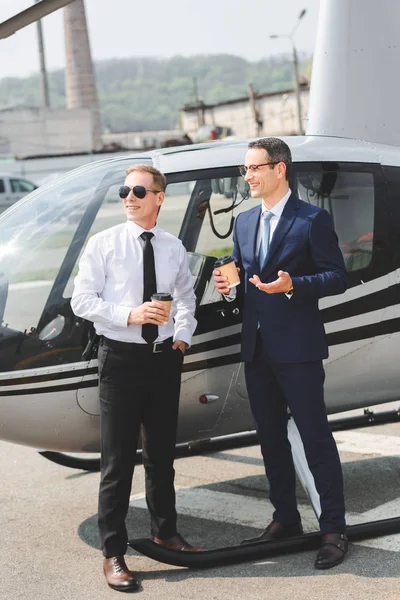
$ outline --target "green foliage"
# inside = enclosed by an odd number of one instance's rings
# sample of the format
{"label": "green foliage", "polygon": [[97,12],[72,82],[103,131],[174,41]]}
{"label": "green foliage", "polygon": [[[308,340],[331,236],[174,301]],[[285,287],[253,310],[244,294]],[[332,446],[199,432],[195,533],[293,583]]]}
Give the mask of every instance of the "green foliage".
{"label": "green foliage", "polygon": [[207,256],[210,256],[218,258],[224,256],[231,255],[233,251],[233,245],[229,246],[226,246],[221,248],[217,248],[209,250],[206,251]]}
{"label": "green foliage", "polygon": [[[178,126],[180,109],[186,104],[191,104],[196,101],[193,81],[196,77],[199,98],[209,104],[247,96],[249,82],[260,93],[288,89],[293,86],[292,61],[288,56],[277,56],[252,62],[236,56],[221,54],[187,57],[177,56],[167,59],[159,59],[142,57],[101,61],[94,64],[103,127],[116,132],[174,128]],[[40,106],[40,77],[36,74],[26,78],[7,78],[0,80],[0,106],[19,105]],[[64,70],[49,73],[49,87],[52,107],[59,108],[65,106],[65,91]],[[301,71],[309,78],[311,70],[311,57],[303,56],[301,62]]]}

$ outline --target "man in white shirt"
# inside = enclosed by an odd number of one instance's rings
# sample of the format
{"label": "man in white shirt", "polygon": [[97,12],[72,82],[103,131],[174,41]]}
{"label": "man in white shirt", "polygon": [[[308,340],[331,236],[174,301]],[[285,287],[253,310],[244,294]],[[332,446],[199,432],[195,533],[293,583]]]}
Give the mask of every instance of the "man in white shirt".
{"label": "man in white shirt", "polygon": [[[249,185],[252,198],[260,198],[260,205],[239,214],[235,221],[233,257],[240,272],[244,289],[244,305],[242,335],[242,356],[245,363],[246,383],[251,407],[255,420],[270,489],[270,499],[275,509],[272,520],[260,535],[244,542],[288,538],[302,534],[301,518],[297,506],[295,488],[295,473],[290,444],[287,437],[288,407],[298,428],[320,501],[321,509],[319,520],[322,544],[315,561],[315,568],[328,569],[342,562],[347,551],[347,545],[342,472],[336,445],[329,427],[324,402],[324,372],[322,361],[329,355],[324,328],[318,306],[319,298],[345,292],[347,285],[346,269],[329,212],[300,200],[289,188],[289,172],[292,162],[290,149],[283,140],[271,137],[250,142],[241,172]],[[214,271],[216,289],[230,300],[233,294],[227,286],[227,278]]]}
{"label": "man in white shirt", "polygon": [[[186,251],[180,240],[157,227],[157,216],[165,197],[166,177],[153,167],[139,164],[127,169],[125,183],[119,190],[127,218],[126,222],[99,233],[90,238],[80,261],[71,303],[74,313],[93,322],[100,339],[99,360],[101,434],[101,475],[98,517],[101,543],[104,556],[104,572],[109,586],[120,591],[136,591],[140,586],[124,560],[128,541],[125,520],[128,509],[139,431],[141,427],[143,458],[146,477],[146,498],[151,517],[152,540],[171,549],[195,551],[177,532],[173,467],[182,365],[185,349],[189,346],[197,323],[195,317],[195,299]],[[173,301],[170,316],[164,302],[149,300],[154,292],[171,294]]]}

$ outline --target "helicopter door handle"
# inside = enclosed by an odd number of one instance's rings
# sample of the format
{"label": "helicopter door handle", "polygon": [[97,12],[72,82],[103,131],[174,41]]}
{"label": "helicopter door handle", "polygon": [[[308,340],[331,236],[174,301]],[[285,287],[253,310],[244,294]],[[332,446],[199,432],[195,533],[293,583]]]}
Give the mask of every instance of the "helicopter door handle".
{"label": "helicopter door handle", "polygon": [[225,309],[218,309],[217,312],[221,314],[222,317],[225,317],[226,316],[226,312]]}

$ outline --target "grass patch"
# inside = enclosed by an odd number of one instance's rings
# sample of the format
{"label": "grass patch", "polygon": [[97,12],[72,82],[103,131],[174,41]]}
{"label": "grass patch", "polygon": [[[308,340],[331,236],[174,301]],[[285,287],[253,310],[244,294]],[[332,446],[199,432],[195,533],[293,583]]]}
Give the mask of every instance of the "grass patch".
{"label": "grass patch", "polygon": [[57,233],[45,238],[44,240],[40,242],[38,237],[38,242],[39,242],[38,246],[43,249],[50,248],[54,249],[57,248],[67,248],[70,244],[72,240],[73,233],[64,231]]}
{"label": "grass patch", "polygon": [[217,258],[228,255],[231,255],[233,251],[233,246],[227,246],[222,248],[214,249],[202,253],[207,255],[208,256],[216,257]]}
{"label": "grass patch", "polygon": [[[46,281],[53,282],[58,274],[59,270],[58,268],[47,268],[49,269],[44,269],[32,271],[16,273],[9,276],[9,284],[36,281]],[[74,278],[78,271],[78,264],[76,264],[70,276]]]}
{"label": "grass patch", "polygon": [[[31,246],[34,246],[39,249],[52,249],[69,248],[76,230],[68,231],[65,230],[54,233],[49,236],[44,236],[39,234],[31,238],[29,242]],[[89,233],[84,243],[86,244],[88,240],[94,233]]]}

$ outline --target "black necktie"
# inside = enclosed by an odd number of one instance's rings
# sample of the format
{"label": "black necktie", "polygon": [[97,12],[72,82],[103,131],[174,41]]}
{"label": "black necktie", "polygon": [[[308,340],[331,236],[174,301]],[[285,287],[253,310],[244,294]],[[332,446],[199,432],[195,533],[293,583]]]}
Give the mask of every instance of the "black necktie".
{"label": "black necktie", "polygon": [[[140,236],[145,242],[143,250],[143,281],[144,285],[143,292],[143,302],[150,301],[152,295],[157,292],[155,267],[153,245],[152,247],[151,239],[154,234],[145,230]],[[151,324],[144,324],[142,327],[142,336],[149,344],[153,343],[158,336],[158,326]]]}

